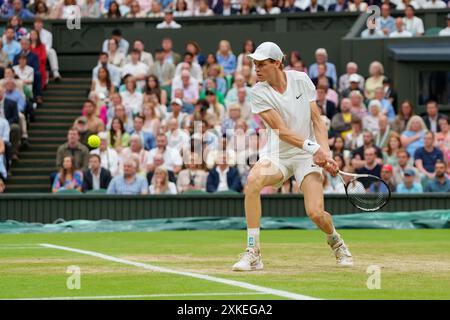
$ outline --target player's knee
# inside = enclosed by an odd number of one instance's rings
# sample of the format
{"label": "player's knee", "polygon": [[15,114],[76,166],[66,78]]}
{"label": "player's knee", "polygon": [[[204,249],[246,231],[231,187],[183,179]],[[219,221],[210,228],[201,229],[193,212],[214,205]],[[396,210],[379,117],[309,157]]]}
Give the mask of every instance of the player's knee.
{"label": "player's knee", "polygon": [[262,177],[259,176],[255,174],[250,174],[247,178],[246,186],[245,191],[247,193],[258,193],[262,190],[264,186]]}
{"label": "player's knee", "polygon": [[308,209],[307,207],[306,212],[308,216],[311,220],[315,222],[317,221],[321,221],[323,218],[325,214],[325,213],[324,209],[320,206],[318,205],[314,205],[312,206],[308,206]]}

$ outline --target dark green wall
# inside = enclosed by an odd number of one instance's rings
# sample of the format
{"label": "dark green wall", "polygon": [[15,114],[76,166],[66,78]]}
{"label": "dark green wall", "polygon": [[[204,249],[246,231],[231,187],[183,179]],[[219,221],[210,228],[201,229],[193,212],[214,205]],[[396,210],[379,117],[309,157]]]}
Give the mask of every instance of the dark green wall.
{"label": "dark green wall", "polygon": [[[128,196],[106,195],[56,195],[48,194],[12,195],[5,194],[0,196],[0,221],[11,220],[30,222],[51,223],[60,218],[67,220],[81,219],[96,220],[103,219],[120,220],[209,216],[239,216],[244,217],[244,209],[243,194],[233,195],[210,194],[202,196],[185,195],[171,196]],[[390,212],[424,210],[431,209],[450,209],[450,197],[446,194],[428,194],[426,195],[394,195],[388,205],[381,210]],[[294,217],[305,216],[303,197],[298,195],[267,195],[262,197],[263,216],[276,217]],[[326,195],[325,208],[333,214],[355,213],[360,211],[351,206],[344,195]]]}

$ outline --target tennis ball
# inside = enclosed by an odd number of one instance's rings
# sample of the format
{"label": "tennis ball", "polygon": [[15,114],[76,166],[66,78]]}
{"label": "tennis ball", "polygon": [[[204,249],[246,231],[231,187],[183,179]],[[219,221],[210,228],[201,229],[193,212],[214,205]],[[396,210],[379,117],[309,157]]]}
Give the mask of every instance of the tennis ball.
{"label": "tennis ball", "polygon": [[88,142],[88,145],[93,148],[98,148],[100,145],[101,141],[98,135],[90,135],[87,142]]}

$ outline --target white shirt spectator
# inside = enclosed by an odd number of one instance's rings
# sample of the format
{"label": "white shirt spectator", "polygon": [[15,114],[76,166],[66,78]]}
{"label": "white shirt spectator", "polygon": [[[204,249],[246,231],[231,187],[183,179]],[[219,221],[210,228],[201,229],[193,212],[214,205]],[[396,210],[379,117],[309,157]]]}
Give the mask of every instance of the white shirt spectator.
{"label": "white shirt spectator", "polygon": [[406,30],[399,32],[397,30],[389,34],[389,38],[400,38],[413,37],[412,33]]}
{"label": "white shirt spectator", "polygon": [[224,191],[228,191],[229,189],[227,179],[227,174],[229,170],[229,168],[227,168],[223,171],[218,168],[220,167],[216,167],[216,171],[218,172],[219,176],[219,184],[217,190],[217,192]]}
{"label": "white shirt spectator", "polygon": [[440,9],[445,8],[447,7],[444,1],[438,0],[429,0],[425,2],[422,7],[424,9]]}
{"label": "white shirt spectator", "polygon": [[[396,10],[402,10],[402,12],[405,8],[405,4],[400,0],[399,0],[396,7]],[[414,7],[415,10],[420,9],[420,4],[419,4],[415,1],[410,1],[409,4],[410,5]]]}
{"label": "white shirt spectator", "polygon": [[443,29],[439,32],[439,36],[450,36],[450,27],[446,27],[448,28]]}
{"label": "white shirt spectator", "polygon": [[[177,190],[176,185],[172,182],[169,181],[168,184],[168,189],[163,193],[166,194],[177,194]],[[154,185],[150,185],[149,188],[149,193],[151,194],[155,194],[155,192]]]}
{"label": "white shirt spectator", "polygon": [[[203,71],[200,65],[196,62],[194,62],[191,66],[190,70],[189,70],[192,77],[194,77],[199,83],[203,82]],[[182,69],[184,62],[180,62],[176,67],[175,72],[175,76],[181,76]]]}
{"label": "white shirt spectator", "polygon": [[34,69],[31,67],[27,65],[25,65],[24,69],[21,69],[19,65],[13,66],[14,73],[20,78],[18,79],[23,80],[21,81],[27,80],[31,81],[31,83],[26,85],[31,91],[34,79]]}
{"label": "white shirt spectator", "polygon": [[[177,150],[167,146],[163,155],[164,162],[164,166],[169,170],[173,171],[175,166],[182,166],[182,159],[179,152]],[[147,165],[149,164],[153,164],[153,159],[155,155],[156,154],[160,152],[158,148],[154,148],[149,151],[149,155]]]}
{"label": "white shirt spectator", "polygon": [[45,45],[47,53],[49,52],[53,45],[53,37],[52,33],[47,30],[43,28],[42,28],[39,34],[40,36],[41,42]]}
{"label": "white shirt spectator", "polygon": [[[153,65],[154,61],[152,54],[148,52],[144,51],[142,51],[140,57],[140,61],[145,64],[150,68]],[[129,54],[126,59],[126,64],[131,63],[131,55]]]}
{"label": "white shirt spectator", "polygon": [[273,7],[273,9],[272,7],[268,13],[264,8],[261,8],[257,9],[258,13],[261,14],[279,14],[281,13],[281,9],[278,7]]}
{"label": "white shirt spectator", "polygon": [[190,138],[189,134],[186,133],[185,130],[179,128],[173,131],[168,131],[166,134],[168,142],[168,146],[179,151],[181,151],[183,147],[184,146],[190,143]]}
{"label": "white shirt spectator", "polygon": [[424,25],[422,19],[419,18],[415,16],[413,18],[409,19],[406,17],[403,18],[405,29],[411,33],[415,36],[419,33],[419,34],[423,34],[424,32]]}
{"label": "white shirt spectator", "polygon": [[361,34],[361,38],[380,38],[385,36],[383,32],[381,30],[375,29],[365,29]]}
{"label": "white shirt spectator", "polygon": [[[130,63],[125,64],[122,68],[122,77],[123,77],[128,74],[130,74],[135,77],[142,75],[148,75],[149,73],[149,66],[144,63],[140,61],[137,62],[139,63],[134,64],[130,62]],[[137,82],[138,86],[142,87],[145,86],[145,80],[138,80]]]}
{"label": "white shirt spectator", "polygon": [[116,151],[112,148],[107,147],[106,151],[101,152],[99,148],[93,150],[89,153],[99,155],[101,159],[101,166],[106,169],[108,169],[113,177],[118,175],[119,173],[120,162],[120,158]]}
{"label": "white shirt spectator", "polygon": [[176,21],[171,21],[171,22],[169,25],[166,21],[160,22],[162,23],[157,24],[156,28],[159,29],[177,29],[181,28],[181,25],[175,22]]}
{"label": "white shirt spectator", "polygon": [[141,113],[142,109],[143,99],[143,94],[139,92],[136,90],[132,93],[127,90],[120,92],[120,94],[122,98],[122,103],[126,110],[131,112],[133,114]]}

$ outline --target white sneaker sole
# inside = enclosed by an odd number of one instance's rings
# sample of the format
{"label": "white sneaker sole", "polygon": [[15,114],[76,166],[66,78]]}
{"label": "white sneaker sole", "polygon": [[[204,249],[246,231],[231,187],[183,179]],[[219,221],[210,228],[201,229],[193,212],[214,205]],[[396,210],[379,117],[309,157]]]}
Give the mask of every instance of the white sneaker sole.
{"label": "white sneaker sole", "polygon": [[233,266],[232,271],[241,272],[255,271],[262,270],[263,268],[263,264],[261,261],[260,263],[254,266],[252,266],[248,269],[241,268]]}

